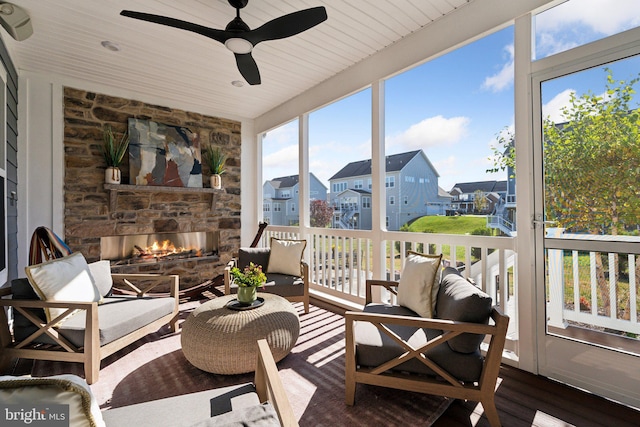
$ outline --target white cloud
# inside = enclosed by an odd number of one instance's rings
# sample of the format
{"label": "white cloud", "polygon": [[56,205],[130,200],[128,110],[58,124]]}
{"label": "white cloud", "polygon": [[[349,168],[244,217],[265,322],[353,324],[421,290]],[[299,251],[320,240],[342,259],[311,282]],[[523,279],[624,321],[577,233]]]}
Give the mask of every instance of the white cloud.
{"label": "white cloud", "polygon": [[289,145],[292,143],[297,143],[298,139],[298,120],[293,121],[288,123],[265,133],[265,136],[263,140],[265,144],[268,144],[273,146],[286,144]]}
{"label": "white cloud", "polygon": [[513,84],[514,74],[514,45],[510,44],[504,48],[508,55],[508,60],[497,73],[484,79],[482,86],[482,89],[489,90],[493,92],[498,92],[507,88]]}
{"label": "white cloud", "polygon": [[468,132],[468,126],[471,120],[466,117],[458,117],[446,118],[440,115],[425,119],[418,123],[412,125],[406,130],[400,134],[387,138],[387,148],[393,147],[392,151],[397,152],[415,149],[424,149],[431,146],[435,146],[452,145],[460,141]]}
{"label": "white cloud", "polygon": [[570,0],[546,11],[536,16],[535,24],[536,30],[536,52],[544,56],[567,50],[578,45],[627,30],[640,25],[640,2],[636,0]]}
{"label": "white cloud", "polygon": [[540,15],[540,19],[536,19],[536,31],[556,31],[562,29],[566,29],[574,24],[582,24],[603,35],[609,35],[640,25],[640,2],[636,0],[571,0],[547,11]]}
{"label": "white cloud", "polygon": [[275,169],[277,170],[282,168],[282,165],[295,165],[295,169],[299,168],[298,167],[298,145],[289,145],[284,147],[279,150],[267,155],[262,158],[262,165],[264,169]]}
{"label": "white cloud", "polygon": [[544,119],[549,118],[552,122],[557,123],[562,123],[566,121],[566,119],[562,113],[562,109],[570,105],[571,94],[576,92],[572,89],[566,89],[557,95],[547,103],[542,106],[542,115]]}

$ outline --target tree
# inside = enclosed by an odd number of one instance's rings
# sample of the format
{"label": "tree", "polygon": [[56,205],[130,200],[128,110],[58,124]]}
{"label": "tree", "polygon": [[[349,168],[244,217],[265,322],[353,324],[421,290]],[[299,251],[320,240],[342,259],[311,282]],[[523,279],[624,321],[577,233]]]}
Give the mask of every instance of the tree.
{"label": "tree", "polygon": [[487,196],[483,191],[479,189],[474,192],[474,200],[475,210],[479,212],[480,213],[485,213],[487,210],[489,206],[489,201]]}
{"label": "tree", "polygon": [[[640,215],[640,190],[638,186],[640,175],[640,114],[637,107],[631,105],[635,93],[634,86],[640,79],[637,77],[628,81],[614,79],[610,70],[605,68],[607,75],[606,91],[602,96],[589,92],[580,96],[572,92],[569,105],[562,109],[564,123],[555,123],[548,117],[543,120],[544,139],[543,148],[545,189],[544,200],[547,219],[555,220],[558,226],[573,232],[606,235],[627,234],[637,228]],[[601,256],[596,256],[596,268],[600,300],[608,315],[610,305],[608,281],[605,276]],[[504,169],[510,165],[514,166],[514,150],[501,150],[494,147],[494,167]],[[506,149],[512,141],[512,136],[501,139]],[[635,273],[640,284],[640,263]],[[617,271],[608,274],[619,275]]]}
{"label": "tree", "polygon": [[316,199],[311,201],[310,206],[310,223],[311,227],[330,227],[331,221],[333,214],[333,209],[326,200],[322,200]]}

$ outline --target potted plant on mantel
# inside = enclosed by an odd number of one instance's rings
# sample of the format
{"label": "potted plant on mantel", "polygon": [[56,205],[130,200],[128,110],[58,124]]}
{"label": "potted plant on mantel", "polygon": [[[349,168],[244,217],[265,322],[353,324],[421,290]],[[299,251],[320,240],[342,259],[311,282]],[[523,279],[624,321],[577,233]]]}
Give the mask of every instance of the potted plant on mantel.
{"label": "potted plant on mantel", "polygon": [[108,124],[103,131],[103,155],[108,167],[105,171],[105,183],[110,184],[120,184],[121,180],[121,172],[119,167],[123,159],[129,144],[129,136],[127,132],[123,133],[120,139],[117,139],[111,127]]}
{"label": "potted plant on mantel", "polygon": [[222,184],[221,175],[226,171],[225,168],[227,157],[220,148],[209,145],[206,149],[204,156],[211,173],[210,182],[211,188],[218,189],[222,189]]}

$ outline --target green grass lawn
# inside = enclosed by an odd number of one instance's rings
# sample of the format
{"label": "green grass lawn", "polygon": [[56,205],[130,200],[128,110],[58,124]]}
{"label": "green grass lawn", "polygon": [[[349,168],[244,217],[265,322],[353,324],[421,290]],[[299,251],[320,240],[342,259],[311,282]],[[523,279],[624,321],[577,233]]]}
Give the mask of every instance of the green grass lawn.
{"label": "green grass lawn", "polygon": [[487,216],[473,215],[465,215],[461,216],[425,216],[418,219],[410,224],[408,231],[413,232],[423,232],[449,234],[470,234],[474,230],[486,228]]}

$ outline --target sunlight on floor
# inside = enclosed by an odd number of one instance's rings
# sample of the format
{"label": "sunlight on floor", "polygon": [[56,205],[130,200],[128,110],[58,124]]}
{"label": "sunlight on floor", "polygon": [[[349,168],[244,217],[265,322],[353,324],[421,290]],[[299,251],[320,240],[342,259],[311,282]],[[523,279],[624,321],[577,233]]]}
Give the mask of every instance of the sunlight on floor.
{"label": "sunlight on floor", "polygon": [[338,342],[334,344],[325,348],[321,351],[315,353],[308,357],[307,360],[310,363],[319,368],[341,356],[345,354],[345,349],[344,342]]}
{"label": "sunlight on floor", "polygon": [[295,397],[295,404],[292,405],[295,416],[298,420],[304,414],[312,399],[316,391],[317,387],[300,375],[293,369],[283,369],[278,371],[282,379],[283,384],[287,384],[286,392],[290,401],[293,402]]}
{"label": "sunlight on floor", "polygon": [[574,425],[569,423],[564,422],[564,421],[543,412],[537,411],[531,425],[556,425],[568,427],[574,427]]}

